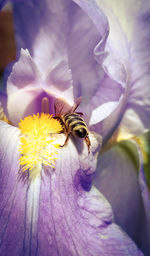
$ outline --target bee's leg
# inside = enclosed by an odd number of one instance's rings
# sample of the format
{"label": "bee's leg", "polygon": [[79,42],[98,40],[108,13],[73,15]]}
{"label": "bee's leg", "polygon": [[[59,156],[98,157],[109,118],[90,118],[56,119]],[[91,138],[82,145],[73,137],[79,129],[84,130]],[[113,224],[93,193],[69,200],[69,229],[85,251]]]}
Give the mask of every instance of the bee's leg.
{"label": "bee's leg", "polygon": [[88,134],[85,138],[85,141],[87,145],[88,149],[88,155],[90,152],[90,148],[91,144]]}
{"label": "bee's leg", "polygon": [[59,147],[63,147],[67,144],[70,134],[69,132],[66,137],[66,139],[63,145],[62,145]]}

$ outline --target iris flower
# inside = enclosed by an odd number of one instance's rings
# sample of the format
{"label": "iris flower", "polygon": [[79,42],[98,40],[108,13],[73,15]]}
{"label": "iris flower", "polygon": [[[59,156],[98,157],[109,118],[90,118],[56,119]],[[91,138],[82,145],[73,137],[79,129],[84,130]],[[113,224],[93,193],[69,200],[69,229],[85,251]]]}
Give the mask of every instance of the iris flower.
{"label": "iris flower", "polygon": [[[139,104],[146,95],[148,88],[145,69],[140,69],[141,63],[135,47],[132,53],[129,40],[117,20],[112,9],[107,7],[106,2],[97,3],[93,0],[48,0],[36,1],[32,0],[24,1],[18,0],[14,5],[14,20],[16,33],[17,55],[17,61],[7,69],[6,93],[1,94],[0,149],[1,180],[0,197],[0,255],[36,255],[87,256],[112,255],[117,256],[132,255],[144,255],[136,244],[115,221],[119,224],[131,235],[126,225],[126,218],[116,216],[117,202],[114,202],[107,192],[111,191],[111,180],[118,175],[117,165],[113,163],[112,159],[119,159],[121,163],[129,159],[120,148],[117,157],[113,147],[107,151],[110,146],[110,138],[120,123],[119,130],[115,141],[121,141],[122,130],[127,137],[132,139],[133,143],[138,147],[133,137],[149,127],[149,121],[146,114],[149,113],[149,101]],[[91,145],[89,154],[85,141],[70,135],[68,142],[63,146],[66,137],[61,123],[58,119],[54,119],[55,111],[54,107],[56,99],[60,99],[72,108],[79,96],[82,96],[82,102],[77,111],[83,112],[83,116],[88,128]],[[138,187],[137,182],[129,192],[130,186],[125,188],[131,200],[125,202],[132,203],[136,192],[144,205],[143,213],[148,213],[149,201],[148,190],[144,178],[141,153],[139,149],[140,182],[143,198],[134,190]],[[136,181],[136,176],[130,162],[123,171],[127,181]],[[131,115],[135,117],[135,110],[138,104],[139,109],[138,114],[134,120],[141,124],[139,131],[133,131],[134,125],[127,120]],[[107,162],[109,166],[107,183],[103,180],[100,169],[104,170]],[[98,178],[96,184],[100,191],[91,183],[96,169]],[[141,120],[141,111],[145,112],[144,120]],[[145,219],[147,228],[149,215],[147,214]],[[141,80],[144,84],[144,91],[141,87]],[[126,198],[121,190],[122,199]],[[110,200],[112,207],[104,196]],[[104,151],[103,155],[99,155],[100,151]],[[134,74],[135,66],[138,73]],[[129,174],[125,171],[129,167]],[[113,177],[115,169],[117,175]],[[131,216],[125,212],[125,216]],[[132,175],[133,179],[128,178]],[[118,188],[116,180],[115,185]]]}

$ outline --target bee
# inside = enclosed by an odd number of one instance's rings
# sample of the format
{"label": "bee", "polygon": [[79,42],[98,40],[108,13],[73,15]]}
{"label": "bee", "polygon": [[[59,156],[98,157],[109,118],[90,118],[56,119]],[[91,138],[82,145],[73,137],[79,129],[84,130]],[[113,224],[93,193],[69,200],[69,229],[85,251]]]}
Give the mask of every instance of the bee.
{"label": "bee", "polygon": [[80,96],[75,102],[71,108],[63,99],[56,99],[54,103],[55,114],[54,118],[59,119],[63,127],[64,131],[63,131],[66,135],[66,139],[64,143],[61,147],[65,146],[67,144],[69,137],[71,134],[75,137],[82,139],[84,138],[88,148],[88,153],[90,153],[90,148],[91,142],[90,142],[88,129],[86,124],[82,117],[80,117],[84,114],[80,112],[75,112],[75,111],[80,104],[82,99]]}

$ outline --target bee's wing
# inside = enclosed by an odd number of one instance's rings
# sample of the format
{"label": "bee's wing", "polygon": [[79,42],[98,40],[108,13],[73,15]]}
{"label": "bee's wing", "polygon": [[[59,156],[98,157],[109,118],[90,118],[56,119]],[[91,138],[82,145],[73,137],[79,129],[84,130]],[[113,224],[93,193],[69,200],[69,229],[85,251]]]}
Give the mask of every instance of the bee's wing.
{"label": "bee's wing", "polygon": [[61,98],[57,98],[54,103],[55,115],[57,116],[62,115],[66,113],[70,112],[71,107],[65,100]]}
{"label": "bee's wing", "polygon": [[71,107],[69,112],[71,113],[75,112],[75,111],[80,104],[82,100],[82,97],[81,96],[77,98],[73,106]]}
{"label": "bee's wing", "polygon": [[79,97],[75,102],[72,107],[63,99],[62,98],[56,99],[54,103],[55,115],[57,116],[62,115],[67,113],[71,113],[75,112],[75,111],[80,104],[82,99],[82,97]]}

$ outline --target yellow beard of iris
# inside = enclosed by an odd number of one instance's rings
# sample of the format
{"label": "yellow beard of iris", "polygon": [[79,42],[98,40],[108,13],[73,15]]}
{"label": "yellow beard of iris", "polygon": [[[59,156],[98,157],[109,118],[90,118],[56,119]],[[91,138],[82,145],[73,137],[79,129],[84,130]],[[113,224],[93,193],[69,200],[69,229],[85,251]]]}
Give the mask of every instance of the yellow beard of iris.
{"label": "yellow beard of iris", "polygon": [[51,115],[43,113],[31,116],[26,117],[25,119],[20,121],[19,126],[21,133],[20,141],[21,143],[19,150],[21,154],[21,156],[19,160],[23,171],[30,170],[34,169],[37,165],[42,164],[49,166],[54,168],[55,166],[54,165],[57,158],[56,159],[56,154],[58,154],[58,150],[57,149],[59,148],[60,144],[56,143],[51,137],[50,135],[59,133],[62,131],[62,127],[59,121],[51,117],[53,116]]}

